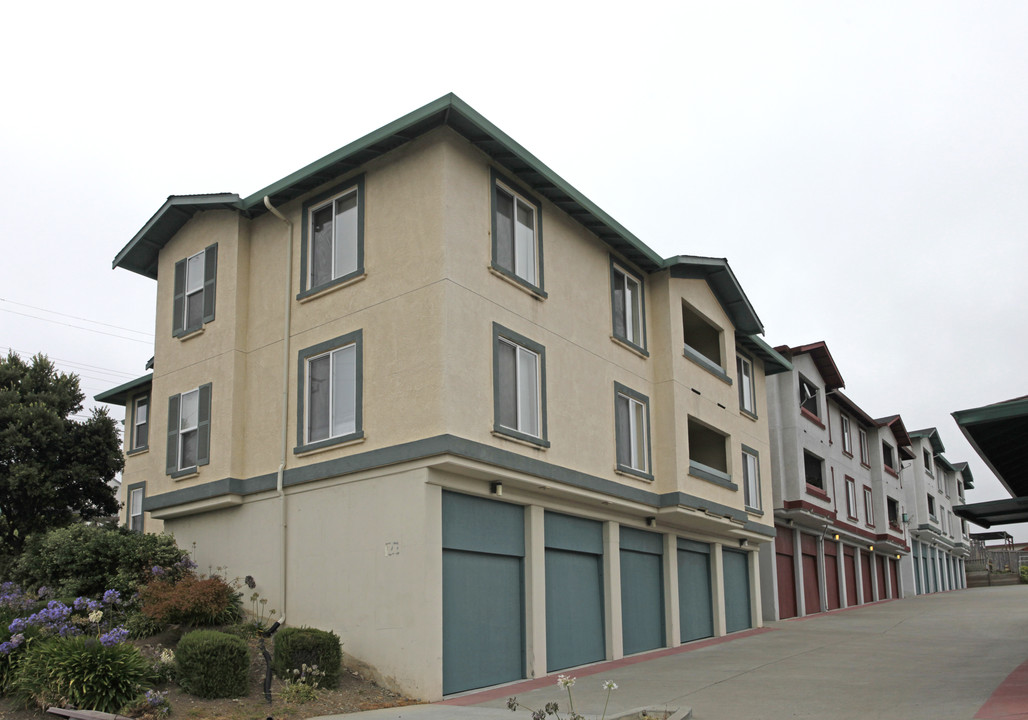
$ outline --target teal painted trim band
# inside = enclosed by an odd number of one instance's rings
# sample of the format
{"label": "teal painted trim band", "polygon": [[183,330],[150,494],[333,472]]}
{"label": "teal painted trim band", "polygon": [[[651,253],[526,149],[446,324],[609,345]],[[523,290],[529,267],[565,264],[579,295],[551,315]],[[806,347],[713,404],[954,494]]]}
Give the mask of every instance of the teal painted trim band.
{"label": "teal painted trim band", "polygon": [[695,461],[690,461],[689,475],[735,491],[739,489],[738,485],[731,481],[731,476],[709,467]]}
{"label": "teal painted trim band", "polygon": [[745,444],[741,444],[741,449],[742,451],[759,458],[759,451],[750,447]]}
{"label": "teal painted trim band", "polygon": [[[391,465],[446,454],[501,467],[582,489],[658,508],[681,506],[706,511],[745,523],[749,531],[773,537],[775,528],[747,522],[748,515],[745,511],[681,492],[661,494],[628,486],[516,453],[450,435],[442,435],[287,470],[283,481],[286,488]],[[228,494],[249,495],[276,489],[276,473],[245,479],[227,478],[146,498],[144,502],[146,511],[157,510]]]}
{"label": "teal painted trim band", "polygon": [[767,526],[752,521],[744,523],[744,529],[750,532],[772,538],[776,537],[776,532],[773,526]]}
{"label": "teal painted trim band", "polygon": [[728,384],[733,385],[733,380],[723,369],[708,358],[686,344],[683,347],[683,356]]}

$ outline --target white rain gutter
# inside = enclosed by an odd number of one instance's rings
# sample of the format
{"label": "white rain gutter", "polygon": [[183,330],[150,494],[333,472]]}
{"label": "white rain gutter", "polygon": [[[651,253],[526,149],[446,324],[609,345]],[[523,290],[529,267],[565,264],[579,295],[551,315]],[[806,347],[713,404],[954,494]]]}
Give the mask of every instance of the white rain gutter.
{"label": "white rain gutter", "polygon": [[280,464],[278,468],[276,488],[279,497],[282,553],[280,572],[280,580],[282,591],[282,606],[280,612],[283,618],[286,614],[287,598],[287,524],[286,501],[284,490],[284,474],[288,449],[288,439],[287,435],[288,423],[291,309],[292,305],[292,269],[294,224],[271,204],[270,197],[266,195],[263,200],[268,211],[287,225],[289,230],[286,267],[286,284],[284,312],[283,340],[282,384],[281,442]]}

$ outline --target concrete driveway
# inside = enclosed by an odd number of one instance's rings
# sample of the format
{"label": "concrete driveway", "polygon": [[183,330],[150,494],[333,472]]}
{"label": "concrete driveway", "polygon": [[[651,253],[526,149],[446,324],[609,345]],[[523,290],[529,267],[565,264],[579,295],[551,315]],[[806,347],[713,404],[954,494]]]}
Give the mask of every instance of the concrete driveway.
{"label": "concrete driveway", "polygon": [[[608,719],[641,707],[691,710],[694,720],[777,720],[781,718],[927,720],[1028,720],[1028,585],[963,590],[882,603],[794,620],[769,623],[766,628],[568,671],[577,678],[573,690],[576,711],[599,718],[605,698],[602,681],[613,680],[619,688],[611,694]],[[370,711],[342,717],[366,720],[471,720],[499,718],[530,720],[527,710],[512,714],[506,708],[506,698],[515,694],[527,707],[540,708],[552,700],[567,708],[567,694],[557,688],[555,676],[457,696],[436,704]]]}

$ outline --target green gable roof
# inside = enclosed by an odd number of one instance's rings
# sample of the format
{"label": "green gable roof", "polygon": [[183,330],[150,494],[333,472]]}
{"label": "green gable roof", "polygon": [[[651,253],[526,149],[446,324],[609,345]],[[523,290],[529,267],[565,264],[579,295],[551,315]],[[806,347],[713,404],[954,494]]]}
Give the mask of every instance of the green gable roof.
{"label": "green gable roof", "polygon": [[94,400],[98,402],[102,402],[116,405],[125,406],[129,396],[151,386],[153,375],[150,373],[113,388],[100,393],[94,396]]}

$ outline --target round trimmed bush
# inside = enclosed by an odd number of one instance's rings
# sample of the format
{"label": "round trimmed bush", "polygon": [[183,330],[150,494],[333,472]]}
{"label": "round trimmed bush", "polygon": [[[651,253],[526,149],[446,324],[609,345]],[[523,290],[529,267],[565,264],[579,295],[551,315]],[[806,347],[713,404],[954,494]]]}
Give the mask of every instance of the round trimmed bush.
{"label": "round trimmed bush", "polygon": [[314,666],[325,673],[320,683],[322,687],[333,688],[338,686],[341,664],[341,646],[339,637],[333,632],[304,627],[298,628],[287,627],[279,630],[275,637],[274,648],[273,670],[282,679],[292,678],[292,669],[300,669],[303,665]]}
{"label": "round trimmed bush", "polygon": [[212,630],[196,630],[182,636],[175,651],[175,658],[180,686],[190,694],[205,698],[239,697],[248,694],[249,649],[245,641],[236,636]]}

